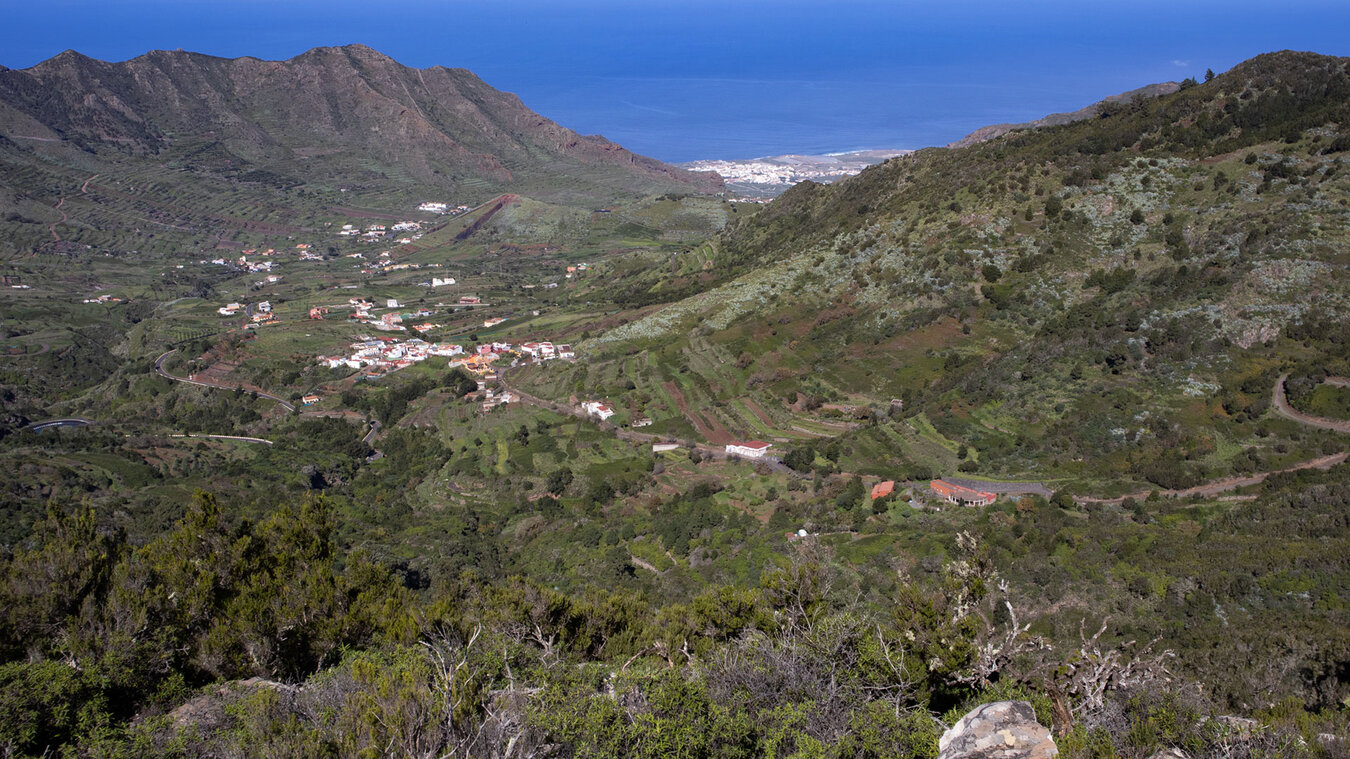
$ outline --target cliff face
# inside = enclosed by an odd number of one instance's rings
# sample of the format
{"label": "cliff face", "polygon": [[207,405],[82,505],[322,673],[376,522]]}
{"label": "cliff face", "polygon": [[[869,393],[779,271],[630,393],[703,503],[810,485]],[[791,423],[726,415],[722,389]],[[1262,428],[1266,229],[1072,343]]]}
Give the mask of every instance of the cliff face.
{"label": "cliff face", "polygon": [[569,188],[577,195],[597,191],[663,191],[714,192],[723,185],[715,175],[691,173],[633,153],[601,137],[580,135],[528,109],[516,96],[496,90],[467,70],[438,67],[414,70],[362,45],[316,49],[285,61],[218,58],[194,53],[155,51],[119,64],[100,61],[69,51],[26,70],[0,70],[0,133],[18,145],[50,152],[73,148],[87,153],[169,157],[207,144],[225,161],[244,162],[301,179],[342,174],[344,160],[372,162],[417,182],[450,187],[464,182]]}

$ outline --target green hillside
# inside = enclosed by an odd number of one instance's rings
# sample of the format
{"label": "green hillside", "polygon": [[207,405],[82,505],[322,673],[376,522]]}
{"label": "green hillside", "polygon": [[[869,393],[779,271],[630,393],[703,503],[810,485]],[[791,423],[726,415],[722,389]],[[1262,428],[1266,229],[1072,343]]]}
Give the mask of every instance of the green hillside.
{"label": "green hillside", "polygon": [[[937,758],[942,731],[981,703],[1025,699],[1066,758],[1343,756],[1350,729],[1350,364],[1348,311],[1350,60],[1275,53],[1165,95],[1084,109],[1092,118],[890,160],[838,185],[800,185],[762,208],[727,201],[701,183],[524,113],[463,71],[406,69],[360,47],[318,50],[284,63],[153,53],[122,66],[66,54],[27,72],[0,71],[0,275],[0,754],[12,756],[876,757]],[[981,506],[946,501],[936,476],[993,493]],[[217,139],[182,132],[176,108],[192,119],[237,118]],[[727,442],[771,442],[765,460],[727,455]],[[347,121],[353,92],[372,104],[372,122]],[[368,128],[402,127],[390,152]],[[296,97],[284,98],[270,72],[289,71]],[[416,210],[443,198],[447,214]]]}
{"label": "green hillside", "polygon": [[[808,406],[858,406],[881,427],[848,434],[849,445],[917,473],[950,468],[913,445],[891,446],[886,437],[914,431],[913,415],[922,411],[942,435],[973,452],[963,468],[983,474],[1094,481],[1095,487],[1183,486],[1224,474],[1280,464],[1339,448],[1332,436],[1303,432],[1265,414],[1274,379],[1284,367],[1344,370],[1350,187],[1346,172],[1347,60],[1281,52],[1254,59],[1212,80],[1172,94],[1108,108],[1092,121],[1028,131],[962,149],[934,149],[896,158],[835,186],[798,185],[752,219],[734,219],[709,245],[711,287],[589,341],[587,348],[616,362],[638,350],[651,359],[681,351],[692,382],[716,389],[696,398],[690,414],[721,413],[736,436],[763,434],[750,417],[733,409],[749,400],[780,418]],[[685,284],[678,272],[651,287],[652,298]]]}

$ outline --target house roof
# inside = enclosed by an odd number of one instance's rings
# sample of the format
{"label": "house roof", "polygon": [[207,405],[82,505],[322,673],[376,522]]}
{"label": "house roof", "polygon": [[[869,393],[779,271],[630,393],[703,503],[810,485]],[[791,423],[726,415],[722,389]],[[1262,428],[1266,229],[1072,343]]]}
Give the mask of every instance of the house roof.
{"label": "house roof", "polygon": [[932,480],[929,487],[935,492],[944,497],[954,497],[966,500],[989,500],[998,497],[994,492],[980,491],[939,480]]}
{"label": "house roof", "polygon": [[773,445],[770,443],[759,441],[749,441],[747,442],[735,443],[731,444],[744,448],[759,450],[765,450]]}
{"label": "house roof", "polygon": [[875,485],[871,492],[871,498],[876,499],[889,495],[894,491],[895,481],[883,481]]}

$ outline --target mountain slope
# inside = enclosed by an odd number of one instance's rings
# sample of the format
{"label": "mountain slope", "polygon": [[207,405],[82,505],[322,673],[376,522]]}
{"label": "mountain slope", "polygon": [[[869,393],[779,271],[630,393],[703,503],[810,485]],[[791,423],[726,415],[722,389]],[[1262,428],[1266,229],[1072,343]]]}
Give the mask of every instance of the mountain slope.
{"label": "mountain slope", "polygon": [[[885,432],[853,432],[854,464],[917,476],[958,468],[996,475],[1087,477],[1172,487],[1254,466],[1277,465],[1336,446],[1332,436],[1306,432],[1264,415],[1276,368],[1310,362],[1326,367],[1344,363],[1350,311],[1346,266],[1350,263],[1350,183],[1342,169],[1350,136],[1350,60],[1287,52],[1256,57],[1208,83],[1113,110],[1088,121],[1014,134],[962,149],[932,149],[889,161],[833,186],[799,184],[754,217],[737,219],[701,254],[716,287],[610,331],[593,342],[591,350],[625,356],[643,348],[651,370],[681,382],[683,411],[656,409],[710,428],[712,419],[738,437],[774,434],[786,441],[826,430],[812,424],[885,416],[904,399],[904,412]],[[652,296],[683,284],[673,277],[653,288]],[[681,362],[694,367],[697,377],[679,378]]]}
{"label": "mountain slope", "polygon": [[631,153],[601,137],[584,137],[528,110],[516,96],[494,90],[467,70],[438,67],[422,70],[408,68],[365,46],[354,45],[338,48],[317,48],[289,60],[225,59],[184,52],[155,51],[120,64],[97,61],[69,51],[25,71],[0,71],[0,99],[4,108],[4,134],[61,141],[92,151],[116,150],[158,154],[195,139],[213,139],[245,161],[323,164],[328,155],[359,152],[405,165],[414,179],[447,186],[439,174],[459,172],[490,181],[517,181],[526,185],[559,177],[565,167],[607,167],[620,172],[595,182],[613,189],[639,190],[651,185],[671,185],[703,190],[717,189],[718,183],[706,175],[694,175]]}
{"label": "mountain slope", "polygon": [[1114,95],[1072,112],[1052,114],[1029,122],[997,124],[983,127],[948,145],[949,148],[965,147],[996,138],[1012,131],[1062,125],[1095,117],[1117,105],[1127,105],[1137,100],[1171,94],[1181,89],[1181,84],[1176,82],[1165,82],[1145,86]]}
{"label": "mountain slope", "polygon": [[[328,193],[345,192],[345,204],[400,202],[433,194],[478,203],[499,192],[513,192],[564,205],[592,206],[642,194],[717,192],[724,186],[716,175],[688,172],[630,152],[602,137],[579,135],[529,110],[516,96],[495,90],[468,71],[441,67],[410,69],[362,45],[317,49],[284,61],[220,58],[185,52],[155,51],[118,64],[99,61],[69,51],[26,70],[0,70],[0,211],[11,221],[36,225],[18,238],[32,240],[37,229],[61,218],[54,207],[96,173],[103,187],[124,182],[154,209],[134,208],[132,201],[95,210],[77,198],[60,210],[97,230],[115,226],[108,215],[162,221],[166,229],[200,227],[201,220],[170,205],[234,218],[238,210],[221,204],[221,195],[245,191],[251,204],[287,206],[272,219],[255,215],[251,221],[294,221]],[[203,197],[179,203],[173,199],[200,190]]]}

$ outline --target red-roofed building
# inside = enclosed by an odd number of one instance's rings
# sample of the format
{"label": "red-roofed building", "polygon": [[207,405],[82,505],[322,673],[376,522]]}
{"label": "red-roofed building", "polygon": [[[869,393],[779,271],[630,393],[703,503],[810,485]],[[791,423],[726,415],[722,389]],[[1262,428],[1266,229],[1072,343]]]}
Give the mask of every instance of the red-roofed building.
{"label": "red-roofed building", "polygon": [[871,491],[871,499],[874,500],[891,495],[894,491],[895,481],[884,481],[876,484]]}
{"label": "red-roofed building", "polygon": [[942,497],[950,503],[966,506],[985,506],[991,504],[998,498],[994,492],[979,491],[957,485],[940,480],[934,480],[929,483],[932,491]]}
{"label": "red-roofed building", "polygon": [[768,451],[772,444],[760,441],[748,441],[750,442],[726,444],[725,449],[727,454],[737,456],[748,458],[762,458]]}

